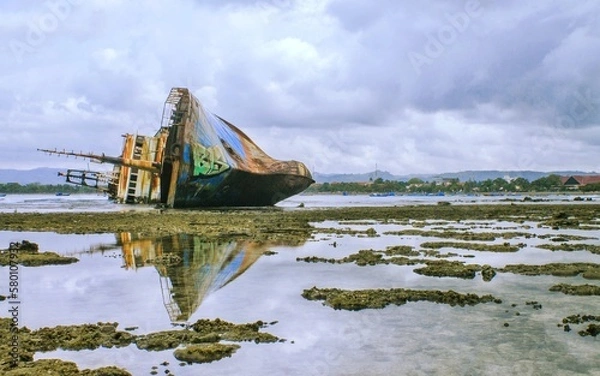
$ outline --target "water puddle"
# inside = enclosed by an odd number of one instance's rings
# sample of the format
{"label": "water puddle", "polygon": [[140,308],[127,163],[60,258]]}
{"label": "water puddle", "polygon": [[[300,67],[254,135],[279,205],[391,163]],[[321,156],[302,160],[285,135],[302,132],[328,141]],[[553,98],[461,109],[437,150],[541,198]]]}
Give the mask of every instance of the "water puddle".
{"label": "water puddle", "polygon": [[[573,375],[594,374],[600,364],[597,358],[599,338],[578,336],[577,330],[567,333],[559,325],[564,317],[575,314],[600,314],[600,296],[575,296],[548,291],[556,283],[600,285],[600,281],[584,279],[581,275],[563,277],[550,275],[529,276],[500,272],[488,283],[478,275],[473,279],[428,277],[414,273],[415,266],[387,264],[361,266],[351,263],[300,262],[296,259],[313,256],[341,259],[362,250],[383,251],[392,246],[409,246],[418,251],[425,242],[438,241],[522,244],[517,252],[501,253],[459,249],[454,247],[440,248],[441,253],[456,252],[446,260],[503,268],[507,264],[600,263],[600,255],[584,251],[551,251],[537,246],[551,242],[550,237],[577,236],[590,238],[570,242],[600,245],[598,231],[539,229],[535,223],[511,222],[482,222],[381,223],[366,221],[354,223],[319,222],[320,232],[300,246],[251,242],[247,239],[208,241],[200,235],[182,234],[157,238],[149,238],[129,233],[90,235],[0,232],[0,243],[25,239],[39,243],[40,248],[79,258],[79,262],[69,265],[22,268],[22,323],[32,329],[62,325],[103,322],[118,322],[120,331],[127,327],[135,335],[177,328],[174,323],[192,323],[201,318],[218,318],[237,323],[262,321],[274,323],[267,331],[288,341],[280,343],[266,344],[243,343],[233,357],[207,364],[183,365],[173,357],[173,351],[147,352],[132,345],[123,348],[37,353],[36,359],[57,357],[74,361],[83,369],[116,364],[137,375],[149,374],[153,366],[162,375],[167,370],[176,375],[216,374],[359,375],[416,374],[559,374]],[[488,303],[462,307],[426,302],[410,302],[401,306],[355,311],[335,310],[319,302],[304,299],[300,294],[313,286],[344,289],[429,289],[493,295],[502,300],[501,304]],[[530,237],[520,236],[490,241],[469,241],[437,237],[434,231],[491,232],[529,232]],[[410,229],[429,233],[404,235],[396,233]],[[0,289],[7,289],[7,278],[1,278]],[[532,301],[542,306],[538,309],[527,303]]]}

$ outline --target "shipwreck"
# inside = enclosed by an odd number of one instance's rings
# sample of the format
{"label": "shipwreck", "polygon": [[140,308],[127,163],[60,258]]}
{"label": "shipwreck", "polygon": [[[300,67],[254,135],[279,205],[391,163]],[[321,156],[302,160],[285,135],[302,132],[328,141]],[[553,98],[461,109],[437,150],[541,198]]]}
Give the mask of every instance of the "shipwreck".
{"label": "shipwreck", "polygon": [[68,183],[91,187],[106,192],[109,197],[119,203],[155,203],[174,208],[218,207],[225,206],[269,206],[301,192],[314,182],[310,172],[302,162],[277,160],[268,155],[237,127],[220,117],[206,110],[187,88],[172,88],[164,105],[160,128],[154,136],[124,134],[122,154],[116,157],[100,154],[38,149],[43,152],[60,155],[83,157],[95,162],[113,164],[112,171],[105,172],[71,169],[59,174],[65,177]]}
{"label": "shipwreck", "polygon": [[117,237],[117,244],[121,249],[125,268],[129,270],[136,270],[142,267],[154,266],[158,273],[163,304],[172,322],[186,322],[198,309],[206,297],[232,282],[250,268],[267,249],[268,244],[255,242],[248,240],[234,240],[208,241],[197,235],[180,234],[165,236],[157,238],[147,238],[129,233],[119,233]]}

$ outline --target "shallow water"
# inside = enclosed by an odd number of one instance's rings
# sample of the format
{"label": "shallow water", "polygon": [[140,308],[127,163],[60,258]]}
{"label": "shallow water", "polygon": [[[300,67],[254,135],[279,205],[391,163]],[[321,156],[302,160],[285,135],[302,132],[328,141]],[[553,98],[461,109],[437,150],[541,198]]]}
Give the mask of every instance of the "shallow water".
{"label": "shallow water", "polygon": [[[26,239],[40,244],[40,249],[77,256],[81,262],[67,265],[20,269],[20,282],[22,289],[21,322],[29,328],[110,321],[119,323],[119,329],[137,325],[136,334],[171,329],[173,321],[193,322],[201,318],[219,318],[237,323],[258,321],[279,321],[265,330],[286,339],[285,343],[263,344],[246,343],[230,358],[208,364],[180,366],[171,351],[145,352],[134,347],[85,351],[59,351],[35,354],[37,359],[57,357],[77,362],[81,369],[115,364],[137,375],[148,375],[152,366],[158,366],[159,375],[167,369],[177,375],[220,374],[256,375],[269,374],[304,375],[505,375],[600,375],[599,338],[581,337],[576,333],[586,325],[572,325],[574,331],[567,333],[557,326],[564,317],[575,314],[600,314],[600,296],[578,297],[547,291],[553,285],[559,283],[600,285],[600,281],[589,281],[581,277],[525,276],[500,273],[490,282],[484,282],[479,275],[473,280],[427,277],[412,272],[413,266],[383,265],[360,267],[353,264],[297,263],[296,257],[314,256],[340,258],[363,249],[383,250],[388,246],[405,244],[417,248],[423,241],[452,240],[417,236],[381,235],[385,232],[411,228],[412,224],[356,224],[327,222],[315,224],[324,231],[300,246],[260,245],[244,241],[204,242],[197,236],[183,234],[155,239],[138,238],[130,234],[62,235],[47,233],[0,232],[0,244]],[[424,302],[351,312],[338,311],[301,297],[302,290],[313,286],[350,289],[397,288],[452,290],[463,293],[492,294],[504,301],[499,305],[491,303],[468,307],[456,307]],[[534,247],[549,239],[519,238],[495,241],[528,244],[517,253],[498,253],[445,249],[460,254],[452,259],[501,267],[509,263],[589,262],[600,263],[600,256],[585,252],[554,252]],[[552,230],[527,223],[469,221],[465,224],[432,222],[418,229],[473,227],[472,231],[525,231],[536,234],[586,235],[593,238],[581,242],[600,245],[600,232],[580,230]],[[364,230],[372,226],[380,236],[375,237],[329,234],[326,229],[331,227]],[[151,261],[168,254],[178,255],[183,261],[176,265],[153,265]],[[525,302],[536,300],[544,307],[536,311]],[[7,289],[8,277],[0,279],[0,292]],[[276,251],[274,255],[261,255],[264,250]],[[170,362],[169,366],[158,365],[164,361]]]}
{"label": "shallow water", "polygon": [[[442,201],[451,203],[456,205],[480,203],[493,204],[504,204],[522,200],[526,195],[511,194],[507,195],[450,195],[444,196],[422,195],[402,195],[382,197],[372,197],[368,195],[344,195],[300,194],[279,202],[276,206],[282,208],[289,209],[301,206],[308,208],[386,206],[425,205],[432,205]],[[10,194],[0,198],[0,212],[37,212],[41,213],[54,212],[97,212],[135,210],[145,210],[152,209],[154,205],[135,205],[117,204],[101,194],[73,194],[69,196],[59,196],[48,194]],[[542,203],[577,203],[584,204],[585,202],[573,201],[574,195],[570,194],[556,194],[550,195],[544,194],[539,196],[529,195],[529,197]],[[600,195],[585,195],[586,199],[593,201],[600,201]]]}
{"label": "shallow water", "polygon": [[124,210],[128,208],[132,208],[132,206],[119,205],[109,201],[107,197],[100,194],[75,194],[67,196],[59,196],[47,194],[10,194],[0,198],[0,212],[10,213],[11,212],[37,212],[41,213],[54,212],[88,212],[111,211]]}

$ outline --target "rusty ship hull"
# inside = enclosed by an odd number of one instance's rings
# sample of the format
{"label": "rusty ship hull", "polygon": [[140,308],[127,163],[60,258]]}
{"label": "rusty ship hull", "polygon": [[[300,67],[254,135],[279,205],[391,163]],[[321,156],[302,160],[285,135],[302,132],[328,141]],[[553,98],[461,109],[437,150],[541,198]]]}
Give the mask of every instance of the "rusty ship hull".
{"label": "rusty ship hull", "polygon": [[256,145],[250,138],[234,125],[206,110],[196,98],[186,88],[173,88],[165,102],[160,129],[154,136],[147,136],[126,134],[121,157],[111,157],[90,153],[78,153],[43,149],[39,150],[53,154],[80,156],[102,163],[110,163],[114,165],[112,172],[100,172],[84,170],[69,170],[63,174],[68,182],[104,190],[113,200],[124,203],[156,203],[175,208],[189,208],[235,206],[269,206],[301,192],[314,182],[310,172],[301,161],[283,161],[272,158]]}
{"label": "rusty ship hull", "polygon": [[[193,180],[185,184],[178,185],[178,192],[175,198],[173,206],[182,208],[201,207],[236,206],[269,206],[301,192],[310,184],[303,178],[298,178],[283,174],[255,174],[240,170],[233,169],[221,177],[215,178]],[[201,185],[201,192],[196,192]]]}

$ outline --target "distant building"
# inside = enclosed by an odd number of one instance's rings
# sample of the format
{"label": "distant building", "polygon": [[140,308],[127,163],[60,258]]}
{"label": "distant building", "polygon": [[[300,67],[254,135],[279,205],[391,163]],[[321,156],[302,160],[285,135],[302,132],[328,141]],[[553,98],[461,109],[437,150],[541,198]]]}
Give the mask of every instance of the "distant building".
{"label": "distant building", "polygon": [[459,181],[458,178],[446,178],[434,177],[436,178],[429,179],[428,182],[433,183],[436,185],[440,185],[447,186],[451,185],[451,184]]}
{"label": "distant building", "polygon": [[565,186],[575,188],[587,185],[589,184],[600,183],[600,175],[573,175],[569,176],[561,176],[561,183]]}

